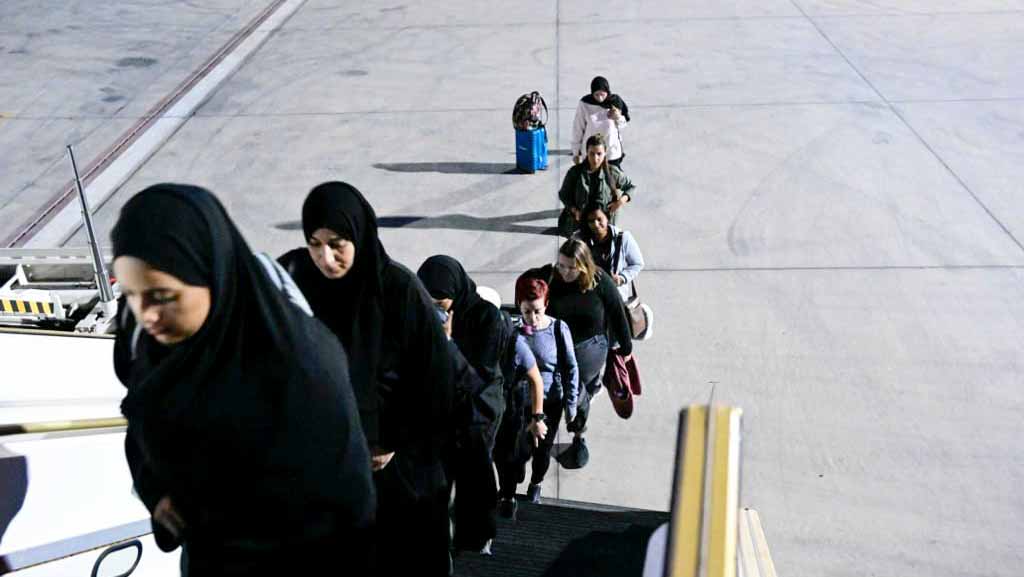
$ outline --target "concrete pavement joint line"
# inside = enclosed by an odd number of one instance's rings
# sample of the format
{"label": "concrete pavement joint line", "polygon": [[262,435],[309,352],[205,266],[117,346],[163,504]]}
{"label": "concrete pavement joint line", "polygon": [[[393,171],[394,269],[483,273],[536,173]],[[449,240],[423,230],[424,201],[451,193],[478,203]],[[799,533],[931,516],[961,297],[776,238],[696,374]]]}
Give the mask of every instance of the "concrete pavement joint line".
{"label": "concrete pavement joint line", "polygon": [[896,116],[917,138],[925,147],[960,184],[970,195],[975,201],[1017,246],[1024,253],[1024,246],[1008,228],[990,209],[977,195],[968,185],[959,174],[955,172],[947,162],[924,138],[910,123],[903,115],[900,111],[890,104],[890,108]]}
{"label": "concrete pavement joint line", "polygon": [[[508,23],[470,22],[446,24],[435,24],[389,25],[375,26],[371,24],[363,26],[321,26],[288,27],[287,33],[317,33],[339,31],[387,31],[489,28],[520,28],[526,26],[544,27],[548,25],[548,21],[523,21],[525,22]],[[600,24],[622,24],[633,23],[642,24],[646,23],[669,24],[692,21],[696,22],[719,21],[731,22],[740,21],[803,20],[801,15],[760,15],[758,16],[683,16],[671,18],[639,18],[607,20],[607,19],[562,22],[556,18],[562,26],[586,26]]]}
{"label": "concrete pavement joint line", "polygon": [[[215,58],[201,69],[203,73],[202,77],[190,79],[195,82],[162,114],[144,129],[141,134],[108,165],[100,171],[86,189],[90,206],[97,210],[190,118],[192,113],[225,81],[238,70],[250,55],[260,48],[270,35],[282,26],[284,22],[304,4],[305,0],[283,0],[275,3],[253,21],[254,28],[246,27],[246,34],[231,41],[236,43],[225,52],[219,52]],[[78,207],[67,203],[57,215],[24,244],[29,247],[59,246],[68,240],[81,226]]]}
{"label": "concrete pavement joint line", "polygon": [[[718,272],[810,272],[901,271],[952,271],[963,270],[967,271],[1006,270],[1024,270],[1024,264],[1018,265],[918,265],[840,266],[804,266],[782,267],[731,267],[661,268],[647,267],[643,268],[643,273]],[[523,269],[503,270],[467,270],[467,274],[474,275],[502,274],[517,275],[522,273]]]}
{"label": "concrete pavement joint line", "polygon": [[[1024,10],[992,10],[990,11],[976,11],[978,12],[964,11],[926,12],[887,12],[875,13],[841,14],[828,15],[820,14],[814,17],[825,20],[857,19],[887,17],[923,17],[946,16],[989,16],[1020,15],[1024,14]],[[805,16],[811,17],[805,13]]]}
{"label": "concrete pavement joint line", "polygon": [[[161,99],[142,117],[141,121],[131,126],[116,142],[88,164],[81,175],[82,183],[87,186],[96,174],[103,171],[140,138],[154,123],[161,114],[167,112],[182,96],[185,92],[191,89],[205,76],[224,59],[225,55],[233,50],[254,30],[261,25],[285,0],[274,0],[235,34],[205,62],[173,90]],[[16,246],[27,241],[53,218],[54,212],[67,207],[76,191],[75,182],[69,182],[59,194],[49,200],[44,208],[32,221],[21,227],[14,235],[2,243],[8,246]],[[96,204],[92,204],[94,211],[100,207]],[[97,125],[89,134],[101,128]]]}
{"label": "concrete pavement joint line", "polygon": [[[506,107],[487,107],[486,108],[434,109],[357,110],[353,111],[312,111],[233,113],[227,114],[209,113],[195,114],[194,118],[226,118],[328,116],[405,114],[496,112],[506,112]],[[872,105],[881,104],[876,100],[839,100],[835,101],[783,101],[775,102],[686,104],[688,103],[668,104],[631,105],[632,109],[646,110],[665,109],[733,108],[756,107],[817,106]],[[548,106],[548,112],[575,111],[575,106]]]}
{"label": "concrete pavement joint line", "polygon": [[660,268],[643,268],[644,272],[799,272],[806,271],[810,272],[847,271],[934,271],[975,270],[1024,270],[1024,265],[955,265],[945,266],[941,265],[929,266],[925,265],[919,266],[883,266],[847,266],[815,267],[811,266],[805,267],[733,267],[711,268],[680,268],[676,269]]}
{"label": "concrete pavement joint line", "polygon": [[[418,114],[435,113],[506,112],[506,107],[480,107],[476,108],[413,109],[337,111],[256,112],[252,113],[194,113],[189,118],[201,118],[222,119],[227,118],[322,117],[356,115]],[[785,101],[694,103],[650,104],[635,104],[630,108],[642,110],[673,109],[732,108],[817,106],[863,105],[879,104],[879,100],[835,100],[833,101]],[[1,118],[8,121],[72,120],[141,120],[148,116],[102,115],[51,116],[39,115],[9,115]],[[1016,97],[889,100],[890,104],[1001,103],[1024,102],[1024,96]],[[575,106],[549,106],[549,111],[575,110]],[[167,114],[164,118],[176,118]]]}
{"label": "concrete pavement joint line", "polygon": [[1010,102],[1015,102],[1024,101],[1024,96],[1016,96],[1012,97],[970,98],[934,99],[896,99],[888,101],[894,104],[919,104],[964,103],[987,103]]}
{"label": "concrete pavement joint line", "polygon": [[[499,24],[483,22],[473,22],[446,24],[381,25],[323,26],[288,27],[287,33],[318,33],[340,31],[383,31],[491,28],[516,28],[526,26],[544,27],[548,22],[540,21],[525,21],[521,22]],[[582,21],[564,21],[559,24],[567,27],[576,26],[588,26],[604,24],[677,24],[689,22],[730,22],[803,20],[808,16],[803,15],[702,16],[683,16],[668,18],[650,18],[602,19]],[[912,13],[871,13],[820,15],[819,18],[833,20],[892,17],[970,16],[1018,15],[1024,14],[1024,10],[1008,10],[1004,11]]]}
{"label": "concrete pavement joint line", "polygon": [[792,4],[801,12],[818,32],[843,59],[852,70],[874,91],[890,110],[963,188],[975,201],[982,209],[1002,230],[1020,250],[1024,253],[1024,246],[1005,225],[974,192],[968,185],[908,121],[902,114],[860,70],[852,62],[838,46],[824,31],[814,19],[809,16],[795,0],[791,0]]}
{"label": "concrete pavement joint line", "polygon": [[[555,5],[555,30],[554,63],[555,97],[554,102],[557,104],[560,100],[560,16],[561,0],[556,0]],[[553,140],[557,148],[559,134],[560,120],[559,107],[554,107],[554,135]],[[556,496],[560,498],[560,480],[561,466],[556,466],[555,471]],[[556,171],[556,176],[561,176],[561,156],[555,156],[554,163],[549,162],[549,168],[552,163]],[[555,205],[555,210],[559,209],[560,201],[556,192]],[[555,252],[557,255],[558,245],[561,239],[555,236]],[[566,430],[568,426],[568,422],[566,422]]]}
{"label": "concrete pavement joint line", "polygon": [[[566,26],[597,24],[641,23],[675,23],[691,21],[697,22],[712,21],[769,21],[802,20],[808,16],[804,15],[766,15],[744,16],[683,16],[671,18],[642,18],[615,20],[601,20],[564,22]],[[898,17],[961,16],[992,15],[1011,15],[1024,14],[1024,10],[1005,10],[1007,11],[951,12],[919,13],[870,13],[823,15],[818,17],[825,19],[845,19],[891,17]]]}

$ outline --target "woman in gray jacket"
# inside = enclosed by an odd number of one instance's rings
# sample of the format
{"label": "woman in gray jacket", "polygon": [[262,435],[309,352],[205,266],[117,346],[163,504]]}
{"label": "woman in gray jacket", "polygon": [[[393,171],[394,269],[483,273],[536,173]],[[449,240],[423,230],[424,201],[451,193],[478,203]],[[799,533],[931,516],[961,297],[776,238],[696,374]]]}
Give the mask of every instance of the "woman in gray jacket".
{"label": "woman in gray jacket", "polygon": [[632,294],[632,284],[645,266],[643,255],[637,242],[631,233],[609,223],[609,219],[605,209],[600,203],[590,203],[583,210],[583,221],[587,224],[574,237],[585,242],[590,249],[595,262],[601,269],[607,272],[618,289],[624,303],[628,301]]}

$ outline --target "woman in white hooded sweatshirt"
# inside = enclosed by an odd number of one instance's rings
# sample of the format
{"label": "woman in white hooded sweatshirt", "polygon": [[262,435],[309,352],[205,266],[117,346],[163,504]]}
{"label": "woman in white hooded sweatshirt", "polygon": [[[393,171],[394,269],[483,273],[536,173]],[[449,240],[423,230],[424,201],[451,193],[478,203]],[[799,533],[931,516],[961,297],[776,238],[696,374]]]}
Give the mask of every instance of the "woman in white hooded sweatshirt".
{"label": "woman in white hooded sweatshirt", "polygon": [[624,158],[624,154],[620,132],[628,124],[629,118],[628,109],[622,99],[611,93],[608,81],[604,77],[598,76],[591,81],[591,92],[580,99],[575,115],[572,133],[571,147],[574,163],[578,164],[586,155],[585,143],[593,134],[603,134],[608,145],[607,156],[609,163],[619,166]]}

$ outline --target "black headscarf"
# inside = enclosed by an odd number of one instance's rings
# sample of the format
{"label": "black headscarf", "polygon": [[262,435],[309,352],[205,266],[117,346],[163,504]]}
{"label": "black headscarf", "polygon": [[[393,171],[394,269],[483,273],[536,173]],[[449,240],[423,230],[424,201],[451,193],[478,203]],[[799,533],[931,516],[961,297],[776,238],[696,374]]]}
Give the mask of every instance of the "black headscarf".
{"label": "black headscarf", "polygon": [[[590,92],[583,96],[580,101],[590,105],[599,106],[607,108],[604,102],[599,102],[594,98],[593,94],[600,90],[604,90],[610,97],[611,93],[608,81],[604,77],[598,76],[591,81],[591,88]],[[605,100],[607,102],[607,96]]]}
{"label": "black headscarf", "polygon": [[[607,79],[601,76],[596,76],[591,82],[591,91],[582,97],[581,101],[591,105],[598,106],[609,109],[613,106],[619,109],[628,123],[630,119],[628,107],[622,98],[618,95],[612,93]],[[599,91],[603,91],[608,94],[604,101],[600,102],[593,98],[593,93]]]}
{"label": "black headscarf", "polygon": [[[259,495],[270,511],[286,510],[306,500],[339,500],[337,484],[346,484],[353,497],[365,501],[369,486],[356,486],[339,476],[346,474],[344,456],[366,461],[369,457],[359,428],[343,349],[324,327],[285,299],[214,196],[200,187],[164,183],[147,188],[127,201],[111,234],[115,257],[132,256],[191,285],[209,288],[212,306],[202,327],[187,339],[166,347],[142,331],[135,343],[130,314],[118,331],[115,358],[116,372],[129,389],[121,407],[129,423],[129,438],[136,441],[147,467],[184,510],[230,509],[241,495]],[[144,494],[130,448],[128,458],[142,498],[151,507],[163,495]],[[352,472],[369,483],[368,461],[349,463]]]}
{"label": "black headscarf", "polygon": [[216,381],[228,386],[249,387],[244,378],[260,374],[250,373],[246,355],[247,337],[271,340],[272,348],[290,349],[298,324],[286,310],[286,306],[217,200],[204,189],[188,185],[160,184],[146,189],[136,195],[123,207],[118,221],[111,234],[115,257],[132,256],[191,285],[208,287],[211,294],[211,309],[203,326],[185,341],[172,346],[162,345],[143,332],[136,346],[136,356],[128,372],[121,371],[127,377],[128,393],[122,406],[126,415],[161,421],[201,422],[203,416],[187,414],[208,392],[206,383]]}
{"label": "black headscarf", "polygon": [[376,215],[371,205],[355,187],[343,182],[332,181],[320,184],[311,190],[302,206],[302,223],[307,242],[318,229],[327,228],[353,243],[355,247],[354,267],[339,279],[328,279],[318,269],[305,248],[291,251],[280,259],[295,279],[317,316],[339,337],[350,357],[359,360],[349,367],[365,433],[371,445],[379,440],[379,402],[377,390],[377,369],[380,359],[383,318],[382,292],[384,271],[391,261],[379,240]]}
{"label": "black headscarf", "polygon": [[417,271],[417,275],[433,299],[453,299],[452,310],[455,323],[466,317],[465,313],[482,300],[477,292],[475,284],[458,261],[448,255],[436,255],[427,259]]}

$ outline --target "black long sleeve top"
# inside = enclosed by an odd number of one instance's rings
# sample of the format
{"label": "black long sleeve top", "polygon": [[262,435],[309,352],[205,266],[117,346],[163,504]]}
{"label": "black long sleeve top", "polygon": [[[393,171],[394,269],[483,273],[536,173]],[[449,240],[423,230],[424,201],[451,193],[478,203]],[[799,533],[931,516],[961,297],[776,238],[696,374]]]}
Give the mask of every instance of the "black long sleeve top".
{"label": "black long sleeve top", "polygon": [[537,278],[550,279],[548,314],[567,323],[571,331],[574,343],[579,343],[595,336],[609,334],[619,345],[618,354],[627,355],[632,352],[632,340],[621,296],[608,275],[603,271],[598,272],[597,287],[583,293],[576,282],[566,283],[560,280],[558,276],[551,274],[552,266],[546,265],[537,270]]}

